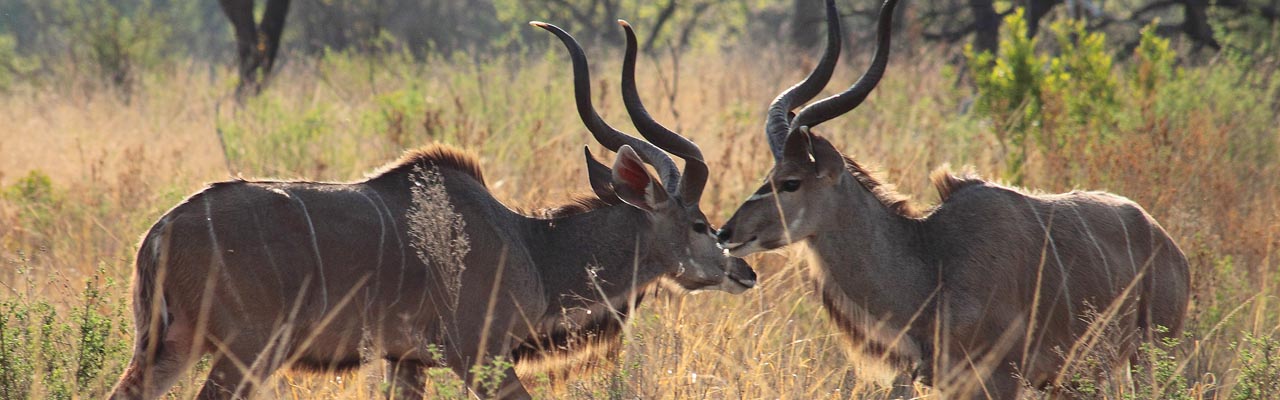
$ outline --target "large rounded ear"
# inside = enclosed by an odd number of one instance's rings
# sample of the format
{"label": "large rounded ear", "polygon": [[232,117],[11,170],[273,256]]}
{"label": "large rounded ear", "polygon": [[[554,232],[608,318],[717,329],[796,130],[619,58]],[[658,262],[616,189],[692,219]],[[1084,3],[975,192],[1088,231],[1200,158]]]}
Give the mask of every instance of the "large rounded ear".
{"label": "large rounded ear", "polygon": [[783,151],[783,158],[799,164],[805,164],[811,161],[811,136],[805,128],[800,130],[791,132],[785,140]]}
{"label": "large rounded ear", "polygon": [[597,160],[591,153],[588,146],[584,146],[584,152],[588,173],[589,183],[593,191],[600,199],[612,204],[616,204],[620,201],[612,188],[612,172],[609,167]]}
{"label": "large rounded ear", "polygon": [[626,203],[646,211],[653,211],[668,205],[670,198],[663,187],[646,169],[643,162],[629,145],[624,145],[618,149],[616,160],[612,169],[612,186],[617,197]]}
{"label": "large rounded ear", "polygon": [[817,177],[821,179],[838,177],[845,169],[845,163],[843,155],[826,139],[809,132],[808,126],[800,128],[810,139],[812,156],[816,165]]}

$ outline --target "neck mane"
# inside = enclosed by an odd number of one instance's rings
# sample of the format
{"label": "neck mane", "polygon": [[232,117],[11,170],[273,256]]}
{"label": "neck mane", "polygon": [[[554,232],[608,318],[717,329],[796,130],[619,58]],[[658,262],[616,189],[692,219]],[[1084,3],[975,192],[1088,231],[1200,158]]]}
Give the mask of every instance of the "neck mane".
{"label": "neck mane", "polygon": [[[529,321],[537,326],[534,334],[515,347],[512,354],[514,362],[555,373],[591,365],[599,356],[614,353],[620,343],[620,336],[633,306],[638,305],[646,290],[654,285],[665,271],[636,261],[639,228],[648,223],[643,212],[630,206],[613,204],[594,196],[577,195],[561,205],[526,211],[515,210],[524,224],[532,257],[548,296],[549,307],[543,321]],[[472,153],[445,145],[432,145],[406,152],[400,159],[387,165],[371,176],[369,180],[395,175],[412,174],[415,169],[435,168],[457,172],[487,188],[476,156]]]}
{"label": "neck mane", "polygon": [[[808,240],[813,275],[817,280],[824,306],[833,320],[865,360],[882,361],[899,370],[927,368],[931,352],[931,326],[942,287],[937,262],[930,257],[922,234],[923,226],[932,210],[921,211],[889,184],[885,183],[851,158],[845,157],[846,169],[854,184],[844,186],[842,212],[832,218],[830,226]],[[969,173],[958,177],[940,169],[931,174],[931,179],[943,202],[960,189],[983,181]]]}

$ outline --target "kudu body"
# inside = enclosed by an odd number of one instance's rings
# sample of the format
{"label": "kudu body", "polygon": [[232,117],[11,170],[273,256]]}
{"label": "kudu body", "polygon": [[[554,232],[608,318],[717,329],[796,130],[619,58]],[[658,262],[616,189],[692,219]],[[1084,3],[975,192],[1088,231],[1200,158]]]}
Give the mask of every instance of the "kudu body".
{"label": "kudu body", "polygon": [[[686,159],[688,165],[702,165],[702,171],[682,174],[656,144],[684,157],[697,147],[671,131],[653,131],[647,114],[632,114],[653,144],[611,130],[591,108],[585,55],[571,37],[552,25],[536,24],[558,34],[572,53],[580,110],[593,134],[618,155],[612,170],[587,155],[593,185],[604,198],[580,200],[537,217],[514,212],[489,194],[474,156],[447,147],[435,146],[412,152],[369,179],[354,183],[235,181],[216,183],[169,210],[146,234],[137,257],[134,305],[138,332],[134,355],[112,398],[157,398],[202,354],[217,353],[201,398],[250,397],[255,385],[283,366],[336,370],[380,359],[390,360],[393,388],[403,394],[422,391],[424,366],[450,367],[483,397],[529,398],[512,368],[501,369],[497,389],[478,389],[470,368],[503,357],[518,364],[605,347],[620,340],[621,325],[646,288],[663,279],[690,290],[715,289],[738,293],[754,285],[755,275],[744,261],[724,255],[696,204],[707,175],[701,159]],[[647,171],[642,161],[651,162],[666,181],[662,183]]]}
{"label": "kudu body", "polygon": [[790,110],[814,97],[829,78],[839,50],[839,29],[833,2],[827,1],[829,31],[827,54],[808,78],[780,95],[770,109],[767,131],[776,162],[764,185],[740,207],[717,235],[734,257],[802,242],[808,250],[811,271],[825,308],[862,360],[889,367],[941,390],[943,398],[1015,398],[1023,387],[1021,380],[1041,389],[1063,384],[1061,372],[1088,349],[1114,349],[1116,357],[1105,360],[1096,373],[1105,374],[1124,365],[1141,341],[1178,336],[1188,301],[1189,277],[1187,260],[1163,228],[1136,203],[1104,191],[1039,195],[981,180],[970,174],[955,176],[940,170],[932,176],[942,202],[927,212],[913,211],[907,201],[808,128],[856,108],[884,73],[889,51],[890,20],[896,0],[887,0],[880,11],[877,52],[869,70],[847,91],[811,104],[792,117]]}

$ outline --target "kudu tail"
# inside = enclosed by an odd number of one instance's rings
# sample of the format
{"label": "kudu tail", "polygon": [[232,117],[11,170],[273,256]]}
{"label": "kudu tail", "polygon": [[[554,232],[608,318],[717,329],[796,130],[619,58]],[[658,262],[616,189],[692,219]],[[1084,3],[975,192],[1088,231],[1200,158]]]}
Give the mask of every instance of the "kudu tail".
{"label": "kudu tail", "polygon": [[144,239],[139,249],[136,260],[133,293],[136,336],[134,351],[130,362],[113,390],[110,399],[147,399],[159,397],[172,383],[181,368],[181,358],[166,339],[172,320],[162,288],[169,252],[170,226],[167,216],[153,226]]}

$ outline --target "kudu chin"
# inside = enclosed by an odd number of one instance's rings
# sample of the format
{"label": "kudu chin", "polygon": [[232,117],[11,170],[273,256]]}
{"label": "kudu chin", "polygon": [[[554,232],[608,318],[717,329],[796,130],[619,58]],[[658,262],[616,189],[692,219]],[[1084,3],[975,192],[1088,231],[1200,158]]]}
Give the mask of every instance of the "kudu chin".
{"label": "kudu chin", "polygon": [[1188,302],[1189,278],[1187,259],[1163,228],[1136,203],[1105,191],[1039,195],[985,181],[971,174],[956,176],[941,170],[932,176],[942,202],[927,212],[916,212],[903,197],[808,129],[850,111],[865,99],[885,72],[890,46],[891,19],[897,0],[886,0],[879,13],[876,52],[868,71],[846,91],[808,105],[795,115],[789,112],[816,96],[831,76],[840,48],[840,27],[833,1],[827,0],[828,45],[824,56],[809,77],[780,94],[769,108],[766,133],[776,162],[761,188],[746,200],[717,235],[734,257],[802,242],[807,247],[817,290],[831,319],[844,333],[859,360],[894,368],[900,378],[913,378],[940,390],[944,398],[1016,398],[1026,384],[1051,390],[1066,385],[1064,370],[1090,367],[1080,360],[1095,348],[1115,351],[1090,371],[1104,377],[1133,357],[1140,342],[1179,336]]}
{"label": "kudu chin", "polygon": [[[629,112],[648,142],[620,133],[604,123],[591,106],[585,54],[572,37],[552,25],[534,23],[560,36],[572,56],[579,112],[598,141],[618,154],[610,169],[587,154],[590,182],[598,197],[581,199],[533,216],[519,213],[498,202],[487,188],[474,155],[437,145],[412,152],[363,182],[329,183],[234,180],[213,184],[171,209],[150,229],[141,243],[135,270],[134,307],[137,330],[134,354],[111,398],[158,398],[202,355],[214,353],[209,379],[200,392],[200,398],[247,397],[277,369],[291,367],[337,370],[381,359],[390,360],[389,377],[397,397],[422,394],[425,367],[451,367],[479,397],[529,398],[510,364],[489,364],[501,358],[523,366],[548,358],[579,359],[584,353],[618,346],[622,324],[648,288],[663,280],[691,290],[712,289],[738,293],[755,285],[755,274],[743,260],[725,256],[698,204],[708,174],[698,146],[647,117],[634,87],[634,38],[630,32],[623,90]],[[477,384],[473,365],[499,365],[497,386]],[[663,150],[685,159],[683,175]],[[660,177],[651,176],[645,163],[654,166]]]}

